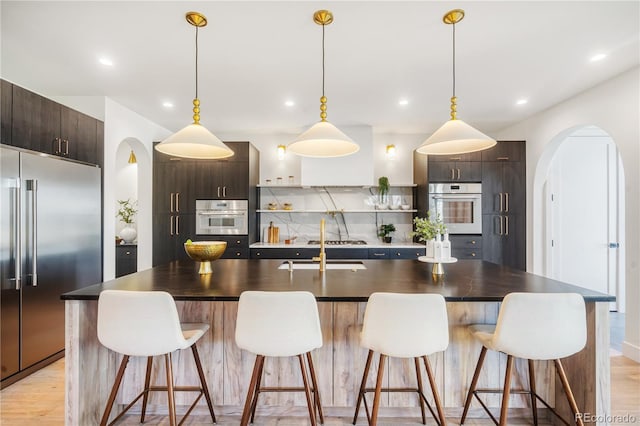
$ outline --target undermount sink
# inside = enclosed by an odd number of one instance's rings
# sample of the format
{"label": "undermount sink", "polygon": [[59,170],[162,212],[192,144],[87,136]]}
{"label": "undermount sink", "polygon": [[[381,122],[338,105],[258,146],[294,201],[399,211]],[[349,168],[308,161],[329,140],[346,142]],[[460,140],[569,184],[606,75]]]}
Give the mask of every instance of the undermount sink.
{"label": "undermount sink", "polygon": [[[357,261],[326,261],[326,269],[345,270],[364,270],[366,267],[363,262]],[[319,263],[310,261],[298,261],[285,261],[277,268],[280,269],[307,270],[319,270]]]}

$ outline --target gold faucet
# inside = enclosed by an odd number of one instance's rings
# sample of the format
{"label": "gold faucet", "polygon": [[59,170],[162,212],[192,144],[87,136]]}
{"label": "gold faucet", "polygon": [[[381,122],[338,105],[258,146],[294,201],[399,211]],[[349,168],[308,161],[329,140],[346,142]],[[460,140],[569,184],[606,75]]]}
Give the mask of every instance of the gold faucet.
{"label": "gold faucet", "polygon": [[311,258],[313,262],[319,262],[319,271],[324,272],[326,268],[326,264],[325,241],[325,220],[326,219],[322,218],[320,224],[320,251],[319,256]]}

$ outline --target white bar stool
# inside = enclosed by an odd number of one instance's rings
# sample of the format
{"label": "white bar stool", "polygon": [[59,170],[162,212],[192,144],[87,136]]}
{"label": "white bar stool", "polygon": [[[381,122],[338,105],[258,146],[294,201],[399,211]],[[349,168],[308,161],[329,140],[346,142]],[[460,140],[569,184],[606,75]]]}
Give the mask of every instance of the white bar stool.
{"label": "white bar stool", "polygon": [[[468,328],[473,335],[483,345],[466,400],[460,424],[464,423],[474,395],[494,422],[502,426],[507,424],[509,393],[529,393],[533,415],[534,425],[538,425],[536,399],[540,401],[565,424],[570,425],[553,408],[536,393],[533,360],[554,360],[555,366],[571,409],[578,425],[583,426],[583,421],[577,416],[578,408],[560,360],[581,351],[586,343],[586,315],[584,299],[581,295],[570,293],[510,293],[503,299],[496,325],[473,325]],[[476,389],[478,378],[488,349],[507,354],[507,361],[504,386],[503,390]],[[528,360],[530,390],[511,391],[510,387],[513,364],[515,357]],[[478,396],[478,393],[503,393],[499,422],[490,412]]]}
{"label": "white bar stool", "polygon": [[[353,420],[355,426],[361,404],[363,400],[369,424],[376,426],[381,392],[417,392],[421,410],[423,424],[426,424],[425,409],[426,404],[438,425],[444,426],[446,421],[433,374],[427,355],[443,351],[448,347],[449,340],[447,311],[444,296],[437,294],[418,294],[374,293],[369,297],[366,307],[360,345],[369,349]],[[385,361],[388,356],[402,358],[413,358],[416,372],[417,388],[394,388],[382,389]],[[423,391],[419,362],[422,358],[435,402],[437,415],[427,400]],[[377,380],[375,389],[365,387],[374,352],[380,352]],[[365,393],[375,391],[373,406],[370,414]]]}
{"label": "white bar stool", "polygon": [[[174,300],[169,293],[157,291],[133,291],[105,290],[100,293],[98,305],[97,332],[98,338],[102,345],[114,351],[124,355],[108,400],[100,425],[106,425],[130,356],[142,356],[147,357],[145,384],[144,390],[109,424],[113,424],[143,396],[141,423],[144,421],[149,391],[166,391],[168,396],[170,426],[177,425],[174,395],[174,391],[183,391],[200,392],[182,419],[181,425],[204,394],[213,422],[216,420],[211,399],[198,353],[195,343],[209,328],[209,324],[187,323],[181,324]],[[200,386],[180,387],[174,386],[171,353],[179,349],[185,349],[191,347],[200,380]],[[153,356],[164,355],[167,380],[167,386],[150,386],[150,380]]]}
{"label": "white bar stool", "polygon": [[[320,422],[324,422],[316,376],[310,351],[323,346],[319,316],[315,297],[309,292],[294,291],[290,292],[274,292],[246,291],[241,294],[239,300],[236,325],[235,340],[239,347],[257,355],[242,415],[241,426],[247,426],[250,417],[253,424],[258,397],[260,392],[304,391],[312,426],[316,426],[316,409],[319,414]],[[304,387],[261,387],[261,381],[265,356],[276,357],[285,357],[296,356],[299,361]],[[312,383],[310,388],[303,354],[305,353]],[[310,397],[313,393],[313,403]]]}

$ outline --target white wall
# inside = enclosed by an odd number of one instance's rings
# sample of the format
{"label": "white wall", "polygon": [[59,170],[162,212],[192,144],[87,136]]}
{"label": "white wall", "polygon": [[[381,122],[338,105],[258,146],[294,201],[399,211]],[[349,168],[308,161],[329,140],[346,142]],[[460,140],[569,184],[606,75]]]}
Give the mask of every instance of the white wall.
{"label": "white wall", "polygon": [[116,190],[117,182],[117,152],[120,145],[123,141],[133,148],[138,162],[138,209],[137,220],[138,242],[138,270],[149,269],[152,263],[152,162],[153,142],[166,138],[170,132],[145,118],[110,99],[105,97],[104,165],[104,280],[112,279],[115,275],[115,249],[114,240],[116,233],[116,224],[115,209],[117,194]]}
{"label": "white wall", "polygon": [[543,239],[541,223],[541,184],[533,185],[537,167],[547,168],[556,148],[575,128],[590,125],[598,126],[611,136],[618,147],[622,160],[625,177],[625,216],[626,266],[625,270],[626,284],[626,328],[623,355],[640,362],[640,220],[640,166],[640,132],[639,128],[640,106],[640,68],[636,67],[606,82],[502,131],[495,135],[499,139],[525,139],[527,143],[527,270],[540,274],[542,267],[541,243]]}
{"label": "white wall", "polygon": [[[139,179],[138,174],[139,172],[137,163],[130,164],[128,162],[130,154],[134,147],[129,144],[128,139],[119,143],[116,153],[115,167],[116,169],[115,174],[116,178],[115,187],[115,200],[129,200],[136,205],[138,198],[138,193]],[[126,225],[117,219],[116,224],[116,233],[118,234]],[[134,224],[138,223],[138,216],[137,213],[134,219]],[[120,207],[116,201],[115,208]]]}

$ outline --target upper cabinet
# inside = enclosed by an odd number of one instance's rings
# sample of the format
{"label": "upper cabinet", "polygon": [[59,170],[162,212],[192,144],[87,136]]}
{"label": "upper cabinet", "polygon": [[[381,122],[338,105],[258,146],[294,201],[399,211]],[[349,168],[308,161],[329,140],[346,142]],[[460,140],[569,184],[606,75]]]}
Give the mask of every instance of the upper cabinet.
{"label": "upper cabinet", "polygon": [[14,146],[94,164],[102,165],[103,133],[103,122],[74,110],[20,87],[3,81],[2,86],[2,142]]}
{"label": "upper cabinet", "polygon": [[453,182],[480,182],[482,178],[481,167],[482,154],[478,152],[450,155],[428,155],[428,178],[429,182],[440,182],[444,183]]}
{"label": "upper cabinet", "polygon": [[13,85],[5,80],[0,80],[0,95],[1,101],[0,110],[1,114],[0,125],[0,143],[10,145],[12,138],[11,132],[12,112],[12,95]]}

